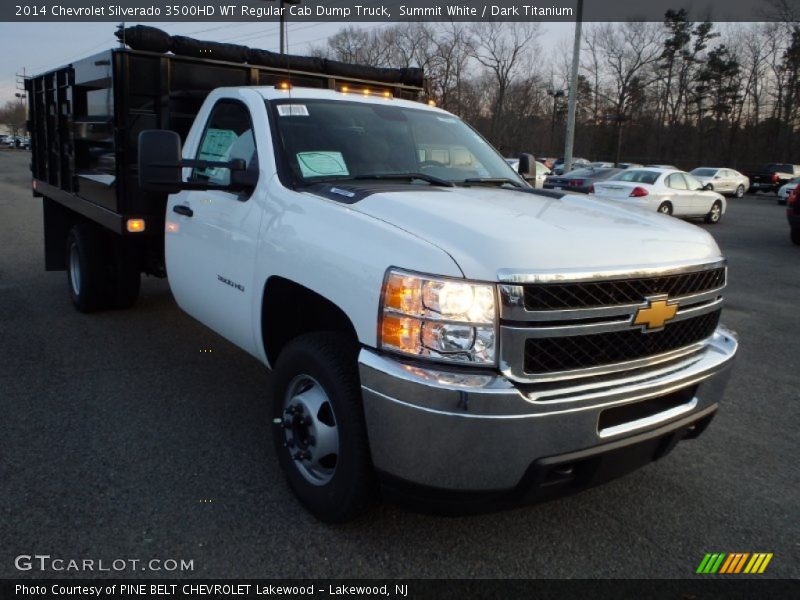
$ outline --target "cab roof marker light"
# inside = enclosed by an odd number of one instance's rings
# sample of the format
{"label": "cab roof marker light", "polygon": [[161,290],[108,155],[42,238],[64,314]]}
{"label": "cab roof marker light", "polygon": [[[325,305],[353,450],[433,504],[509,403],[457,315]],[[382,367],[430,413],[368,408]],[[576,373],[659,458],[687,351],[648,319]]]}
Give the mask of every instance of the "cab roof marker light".
{"label": "cab roof marker light", "polygon": [[287,91],[292,89],[292,85],[288,82],[287,81],[283,81],[274,86],[278,89],[283,91]]}

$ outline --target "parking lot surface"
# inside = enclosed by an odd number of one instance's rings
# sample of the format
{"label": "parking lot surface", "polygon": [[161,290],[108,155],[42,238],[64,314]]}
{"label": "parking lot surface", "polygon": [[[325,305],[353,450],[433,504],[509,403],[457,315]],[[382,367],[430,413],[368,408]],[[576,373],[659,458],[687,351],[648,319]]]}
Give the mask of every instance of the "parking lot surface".
{"label": "parking lot surface", "polygon": [[707,226],[729,258],[729,284],[723,321],[741,335],[740,351],[725,402],[710,428],[697,440],[684,442],[663,460],[616,481],[569,498],[503,512],[458,518],[437,517],[384,505],[356,523],[334,527],[318,523],[293,500],[273,455],[267,414],[270,374],[263,366],[177,309],[166,282],[147,277],[139,303],[130,311],[78,314],[68,299],[64,272],[44,272],[41,203],[29,194],[28,152],[0,151],[0,541],[0,577],[76,575],[17,571],[13,561],[19,554],[45,554],[66,559],[192,559],[193,572],[145,572],[140,576],[249,577],[568,577],[691,577],[706,552],[774,552],[766,577],[800,576],[800,470],[797,466],[800,419],[800,248],[790,244],[784,211],[771,195],[729,200],[728,213],[717,226]]}

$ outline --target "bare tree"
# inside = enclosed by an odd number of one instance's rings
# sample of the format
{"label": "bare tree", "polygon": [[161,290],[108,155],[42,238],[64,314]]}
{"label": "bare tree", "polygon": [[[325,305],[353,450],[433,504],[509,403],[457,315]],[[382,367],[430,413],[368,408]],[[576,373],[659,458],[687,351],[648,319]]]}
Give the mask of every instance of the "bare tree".
{"label": "bare tree", "polygon": [[500,120],[504,118],[506,95],[513,81],[525,67],[531,67],[526,58],[536,44],[536,40],[540,32],[538,23],[516,22],[508,23],[490,22],[477,24],[474,30],[475,43],[473,56],[479,64],[492,74],[496,88],[494,96],[493,111],[490,127],[490,135],[496,134]]}
{"label": "bare tree", "polygon": [[11,100],[6,102],[4,106],[0,109],[0,125],[5,125],[12,135],[16,136],[25,132],[26,117],[26,108],[24,102]]}

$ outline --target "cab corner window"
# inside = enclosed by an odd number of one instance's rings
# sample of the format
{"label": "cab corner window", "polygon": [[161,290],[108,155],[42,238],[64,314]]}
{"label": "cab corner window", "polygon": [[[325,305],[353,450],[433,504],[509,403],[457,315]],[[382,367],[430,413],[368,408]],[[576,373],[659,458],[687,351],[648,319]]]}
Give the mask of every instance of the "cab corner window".
{"label": "cab corner window", "polygon": [[[244,160],[249,170],[257,167],[257,154],[250,116],[246,107],[238,102],[222,100],[213,108],[195,159],[218,162],[226,162],[236,159]],[[192,180],[223,186],[229,185],[231,181],[231,172],[227,167],[195,168],[192,173]]]}

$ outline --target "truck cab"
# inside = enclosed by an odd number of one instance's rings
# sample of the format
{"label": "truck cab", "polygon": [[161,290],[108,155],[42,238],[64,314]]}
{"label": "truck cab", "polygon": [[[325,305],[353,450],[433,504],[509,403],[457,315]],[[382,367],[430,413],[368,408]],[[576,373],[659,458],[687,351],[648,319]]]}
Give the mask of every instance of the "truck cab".
{"label": "truck cab", "polygon": [[[657,215],[610,207],[593,199],[561,193],[537,195],[479,135],[453,115],[429,105],[365,93],[268,87],[218,90],[209,95],[180,153],[172,137],[173,192],[167,204],[165,251],[171,288],[181,308],[275,369],[273,439],[292,488],[314,513],[336,521],[347,504],[339,495],[334,506],[320,505],[322,489],[335,490],[341,476],[347,490],[377,473],[389,488],[426,490],[434,497],[452,492],[541,496],[598,482],[663,455],[677,440],[698,435],[714,415],[728,364],[736,349],[735,335],[718,325],[727,268],[714,240],[699,228]],[[163,162],[149,167],[147,157],[168,146],[160,132],[144,132],[140,141],[140,174],[163,183]],[[362,458],[357,479],[345,479],[354,456]],[[220,167],[181,167],[215,159]]]}

